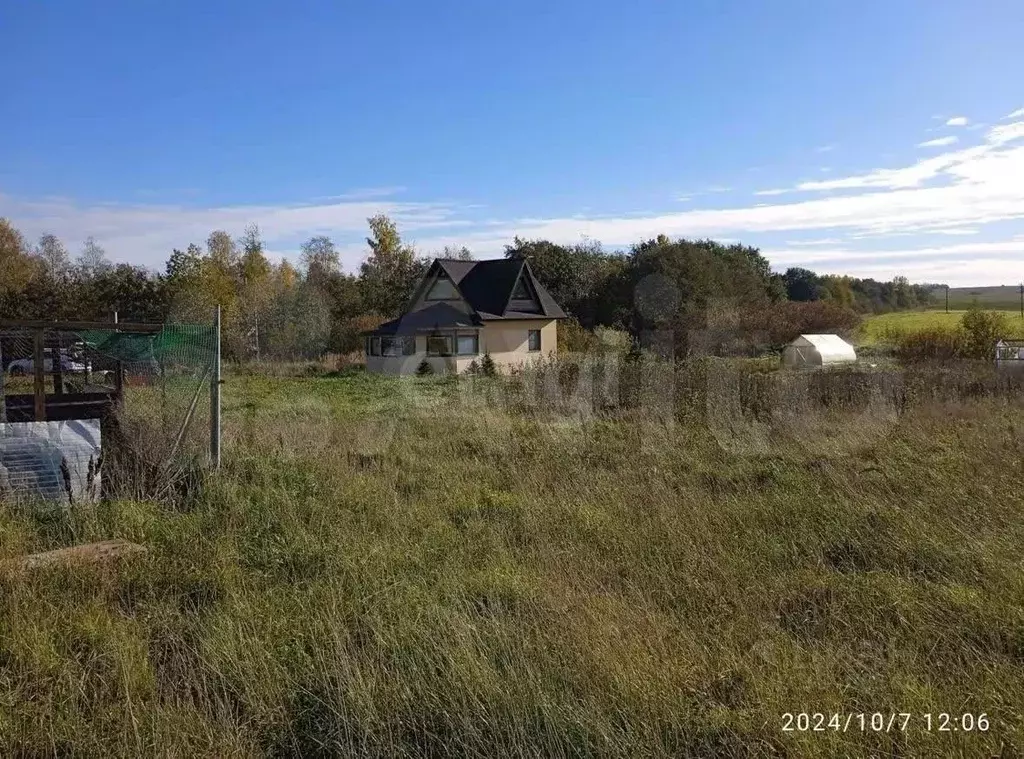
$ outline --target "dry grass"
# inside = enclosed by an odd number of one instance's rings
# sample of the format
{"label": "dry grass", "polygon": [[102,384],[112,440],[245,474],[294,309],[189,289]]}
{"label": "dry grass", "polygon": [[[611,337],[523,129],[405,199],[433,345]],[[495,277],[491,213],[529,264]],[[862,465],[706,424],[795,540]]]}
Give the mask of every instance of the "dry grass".
{"label": "dry grass", "polygon": [[[0,579],[0,755],[215,756],[693,756],[980,755],[1024,747],[1024,623],[1023,522],[1024,428],[1019,401],[1003,397],[931,399],[911,381],[899,408],[872,392],[774,389],[774,409],[757,409],[757,394],[722,369],[701,389],[676,379],[676,402],[625,407],[607,397],[597,416],[571,400],[579,378],[559,377],[563,399],[556,405],[479,380],[474,388],[442,380],[232,378],[226,388],[226,468],[187,509],[120,501],[58,518],[0,511],[0,560],[77,541],[121,538],[146,545],[149,555],[116,571],[57,569],[25,579]],[[796,712],[987,712],[989,734],[926,733],[916,717],[908,733],[783,733],[782,714]],[[648,376],[637,396],[658,399],[667,386]]]}

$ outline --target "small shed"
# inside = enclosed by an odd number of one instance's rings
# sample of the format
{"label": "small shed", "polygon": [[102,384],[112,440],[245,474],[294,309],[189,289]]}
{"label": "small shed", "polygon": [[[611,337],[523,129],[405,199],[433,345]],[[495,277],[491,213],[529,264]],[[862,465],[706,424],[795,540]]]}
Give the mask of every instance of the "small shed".
{"label": "small shed", "polygon": [[995,362],[998,369],[1024,372],[1024,341],[1020,340],[1000,340],[995,347]]}
{"label": "small shed", "polygon": [[856,354],[853,346],[837,335],[833,334],[804,334],[795,339],[784,349],[782,358],[784,368],[800,368],[823,367],[852,363],[856,361]]}

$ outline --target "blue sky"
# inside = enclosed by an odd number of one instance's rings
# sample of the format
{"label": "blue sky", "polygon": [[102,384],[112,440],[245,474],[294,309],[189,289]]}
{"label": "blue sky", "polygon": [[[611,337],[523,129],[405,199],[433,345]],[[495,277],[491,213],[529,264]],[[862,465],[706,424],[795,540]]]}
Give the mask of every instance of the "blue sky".
{"label": "blue sky", "polygon": [[92,234],[114,259],[160,268],[169,253],[221,227],[237,235],[248,222],[260,224],[272,253],[290,257],[311,234],[331,234],[351,270],[365,253],[366,216],[388,212],[423,253],[465,243],[480,257],[498,254],[514,234],[573,242],[586,235],[614,250],[656,233],[735,240],[760,246],[778,268],[801,264],[816,270],[967,285],[1015,283],[1024,276],[1024,87],[1023,4],[1018,2],[604,2],[268,2],[50,2],[7,3],[0,13],[0,69],[7,73],[0,114],[0,211],[31,237],[53,231],[74,251]]}

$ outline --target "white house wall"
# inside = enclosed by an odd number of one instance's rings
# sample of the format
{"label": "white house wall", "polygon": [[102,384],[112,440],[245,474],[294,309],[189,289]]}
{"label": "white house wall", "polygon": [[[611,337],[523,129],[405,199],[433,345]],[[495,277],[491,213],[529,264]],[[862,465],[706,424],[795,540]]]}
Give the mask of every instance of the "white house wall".
{"label": "white house wall", "polygon": [[[557,322],[553,320],[503,320],[487,322],[481,333],[481,353],[489,352],[492,358],[499,367],[508,368],[522,365],[557,352]],[[528,348],[528,331],[537,329],[541,330],[541,351],[531,353]]]}

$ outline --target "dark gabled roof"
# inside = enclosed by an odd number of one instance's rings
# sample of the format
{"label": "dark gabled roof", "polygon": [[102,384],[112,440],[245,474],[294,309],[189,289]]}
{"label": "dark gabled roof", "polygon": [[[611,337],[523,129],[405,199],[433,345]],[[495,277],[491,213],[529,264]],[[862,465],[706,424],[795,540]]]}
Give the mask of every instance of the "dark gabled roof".
{"label": "dark gabled roof", "polygon": [[[534,275],[528,262],[525,262],[525,273],[529,275],[530,281],[533,286],[538,299],[545,314],[553,318],[568,318],[568,316],[546,289],[541,284]],[[506,313],[506,319],[510,317]]]}
{"label": "dark gabled roof", "polygon": [[384,335],[409,334],[437,329],[474,328],[481,326],[481,319],[475,315],[465,313],[447,303],[437,303],[424,309],[407,313],[398,318],[380,325],[377,329],[364,332],[363,335]]}
{"label": "dark gabled roof", "polygon": [[[536,278],[525,259],[502,259],[472,261],[438,259],[434,262],[451,278],[464,298],[483,320],[512,319],[557,319],[566,317],[565,313]],[[527,313],[506,311],[513,291],[521,274],[527,277],[537,296],[542,313]]]}
{"label": "dark gabled roof", "polygon": [[477,313],[502,314],[522,262],[505,259],[483,261],[457,261],[439,260],[439,264],[456,284],[461,294]]}

